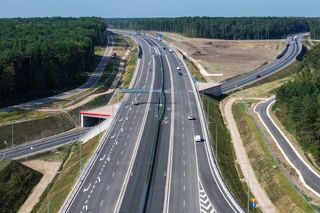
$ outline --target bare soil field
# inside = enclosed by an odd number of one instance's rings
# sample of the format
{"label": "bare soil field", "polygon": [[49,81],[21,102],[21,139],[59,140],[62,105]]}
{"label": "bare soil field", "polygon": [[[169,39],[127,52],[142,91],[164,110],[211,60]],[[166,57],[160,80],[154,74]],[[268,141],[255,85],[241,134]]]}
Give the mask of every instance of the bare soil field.
{"label": "bare soil field", "polygon": [[222,40],[195,38],[190,38],[174,33],[163,33],[164,38],[180,49],[184,50],[187,54],[203,66],[208,74],[223,74],[223,77],[209,77],[209,79],[215,82],[230,78],[251,71],[264,65],[274,60],[282,51],[285,48],[286,42],[285,40]]}

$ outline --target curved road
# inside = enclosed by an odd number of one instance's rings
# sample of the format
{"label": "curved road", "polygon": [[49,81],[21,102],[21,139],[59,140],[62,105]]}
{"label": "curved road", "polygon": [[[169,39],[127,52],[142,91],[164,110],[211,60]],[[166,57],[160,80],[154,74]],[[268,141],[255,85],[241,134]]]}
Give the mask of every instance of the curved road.
{"label": "curved road", "polygon": [[[277,59],[271,63],[258,69],[254,71],[241,76],[224,81],[221,86],[222,93],[225,94],[229,93],[240,88],[242,88],[253,83],[254,83],[275,73],[294,62],[301,51],[302,48],[301,41],[303,38],[304,34],[299,34],[292,36],[288,37],[287,41],[290,45],[287,52],[284,56],[279,59]],[[297,39],[293,38],[297,35]]]}
{"label": "curved road", "polygon": [[310,166],[304,161],[291,143],[288,139],[274,122],[269,114],[269,110],[271,106],[275,101],[275,96],[263,102],[258,104],[255,109],[256,113],[258,114],[260,119],[276,143],[278,147],[287,160],[295,170],[299,173],[299,177],[306,187],[314,193],[320,198],[320,175]]}

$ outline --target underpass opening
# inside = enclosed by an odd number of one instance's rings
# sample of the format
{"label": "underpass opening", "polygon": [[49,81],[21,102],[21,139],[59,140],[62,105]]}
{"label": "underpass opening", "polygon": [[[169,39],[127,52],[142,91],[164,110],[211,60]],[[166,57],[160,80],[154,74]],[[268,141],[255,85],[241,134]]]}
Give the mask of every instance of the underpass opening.
{"label": "underpass opening", "polygon": [[95,126],[99,124],[111,116],[110,114],[99,113],[81,112],[80,111],[81,119],[81,127],[91,127]]}

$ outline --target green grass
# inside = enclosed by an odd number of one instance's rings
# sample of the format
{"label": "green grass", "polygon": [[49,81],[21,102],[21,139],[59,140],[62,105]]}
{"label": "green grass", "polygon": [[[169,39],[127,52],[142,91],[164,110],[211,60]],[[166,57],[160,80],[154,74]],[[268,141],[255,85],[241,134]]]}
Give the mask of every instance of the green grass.
{"label": "green grass", "polygon": [[46,137],[61,133],[71,129],[75,127],[73,123],[62,113],[58,113],[53,115],[38,119],[16,123],[13,124],[13,129],[11,124],[2,126],[0,126],[0,134],[1,136],[0,149],[5,148],[3,141],[7,141],[9,148],[12,140],[12,128],[13,130],[13,142],[15,146],[21,144]]}
{"label": "green grass", "polygon": [[[67,146],[67,149],[65,149],[66,154],[65,154],[62,167],[59,174],[56,177],[41,196],[40,201],[34,208],[32,212],[48,212],[48,203],[50,203],[49,208],[51,212],[58,212],[64,201],[67,197],[76,181],[79,176],[80,166],[80,143],[75,143],[75,144]],[[103,133],[95,137],[86,143],[81,145],[82,161],[82,169],[85,164],[89,160],[97,146],[99,142],[99,139]],[[49,202],[48,202],[48,190],[49,192]]]}
{"label": "green grass", "polygon": [[104,56],[105,48],[106,50],[105,46],[95,46],[94,49],[94,55],[97,56],[103,57]]}
{"label": "green grass", "polygon": [[2,160],[4,161],[0,161],[0,211],[9,213],[18,211],[20,207],[25,201],[28,197],[32,190],[38,183],[42,177],[42,174],[27,167],[16,161],[6,160]]}
{"label": "green grass", "polygon": [[198,81],[202,82],[206,82],[206,80],[201,74],[197,67],[187,58],[184,55],[183,59],[184,57],[184,61],[185,61],[188,68],[194,78]]}
{"label": "green grass", "polygon": [[136,69],[137,57],[137,48],[136,48],[129,54],[128,59],[125,65],[125,70],[124,75],[122,79],[122,87],[129,87],[131,81],[133,76]]}
{"label": "green grass", "polygon": [[[209,125],[210,135],[211,140],[214,151],[217,144],[218,149],[218,153],[217,157],[218,161],[218,165],[227,186],[236,199],[243,209],[247,209],[248,185],[244,182],[242,182],[243,176],[239,167],[235,162],[236,158],[230,135],[228,130],[224,124],[219,107],[220,102],[209,96],[203,94],[203,105]],[[217,142],[216,139],[215,130],[217,124]],[[258,208],[254,212],[261,212]],[[252,193],[250,191],[250,197],[253,197]],[[250,207],[250,213],[252,209]]]}
{"label": "green grass", "polygon": [[68,112],[69,114],[76,123],[79,124],[80,120],[80,118],[79,116],[81,111],[88,110],[86,109],[91,109],[103,106],[108,104],[113,94],[114,93],[109,93],[111,94],[104,94],[97,97],[85,104],[80,107],[78,107]]}
{"label": "green grass", "polygon": [[117,58],[110,61],[109,61],[104,70],[98,82],[95,86],[95,88],[99,88],[100,89],[96,92],[102,92],[107,90],[112,84],[119,70],[119,65],[121,60]]}
{"label": "green grass", "polygon": [[17,120],[23,120],[41,118],[49,115],[49,113],[45,112],[28,111],[24,110],[14,110],[16,111],[6,112],[0,112],[0,122],[2,125],[8,123],[13,122]]}
{"label": "green grass", "polygon": [[246,112],[252,103],[248,102],[246,103],[238,103],[233,106],[233,112],[240,134],[248,155],[251,164],[255,172],[255,174],[259,182],[264,189],[271,200],[280,212],[313,212],[312,208],[304,198],[290,182],[281,170],[282,165],[279,165],[278,160],[274,158],[268,146],[261,129],[259,127],[252,116]]}

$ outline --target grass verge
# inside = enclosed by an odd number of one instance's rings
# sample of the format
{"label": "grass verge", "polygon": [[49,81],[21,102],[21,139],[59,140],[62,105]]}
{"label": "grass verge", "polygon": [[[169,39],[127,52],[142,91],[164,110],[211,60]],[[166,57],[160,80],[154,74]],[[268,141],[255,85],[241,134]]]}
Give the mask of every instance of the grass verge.
{"label": "grass verge", "polygon": [[[236,163],[236,158],[233,146],[231,141],[231,137],[228,130],[224,124],[221,114],[219,106],[220,102],[213,98],[207,95],[203,95],[203,105],[206,117],[209,124],[210,136],[213,148],[217,147],[217,159],[218,165],[227,186],[235,198],[243,209],[247,209],[248,187],[245,181],[243,181],[243,176],[240,167]],[[255,212],[262,212],[258,209],[254,209]],[[251,191],[249,197],[253,197]],[[250,208],[250,212],[253,212],[253,208]],[[215,133],[219,133],[216,135]]]}
{"label": "grass verge", "polygon": [[22,204],[24,203],[33,189],[38,183],[42,177],[42,174],[27,167],[16,161],[6,160],[2,160],[4,161],[0,161],[0,212],[17,212]]}
{"label": "grass verge", "polygon": [[236,103],[232,109],[241,137],[249,158],[251,164],[255,172],[255,174],[259,182],[266,192],[270,199],[278,209],[281,212],[311,212],[314,210],[297,190],[294,185],[291,184],[287,178],[282,172],[278,160],[274,158],[264,137],[263,132],[259,127],[252,116],[248,113],[248,109],[253,102],[247,102],[245,103]]}
{"label": "grass verge", "polygon": [[206,82],[206,79],[203,77],[198,69],[191,60],[190,60],[183,55],[183,58],[188,68],[188,69],[191,73],[194,78],[198,81],[202,82]]}
{"label": "grass verge", "polygon": [[[1,139],[7,142],[9,148],[11,146],[12,138],[14,146],[35,140],[50,136],[64,132],[69,130],[75,127],[73,123],[67,118],[65,114],[60,113],[56,113],[56,114],[42,118],[33,120],[27,121],[1,126],[0,127],[0,131]],[[0,144],[0,149],[5,148],[5,145],[2,141]]]}
{"label": "grass verge", "polygon": [[[79,176],[80,166],[80,143],[77,143],[70,145],[66,148],[62,166],[58,175],[54,179],[48,186],[43,195],[41,195],[39,203],[35,206],[32,212],[47,212],[49,208],[50,212],[58,212],[71,190],[76,181]],[[88,161],[97,147],[100,138],[103,133],[100,134],[87,142],[87,143],[81,145],[81,149],[82,169]],[[42,155],[42,158],[46,158],[46,157]]]}

